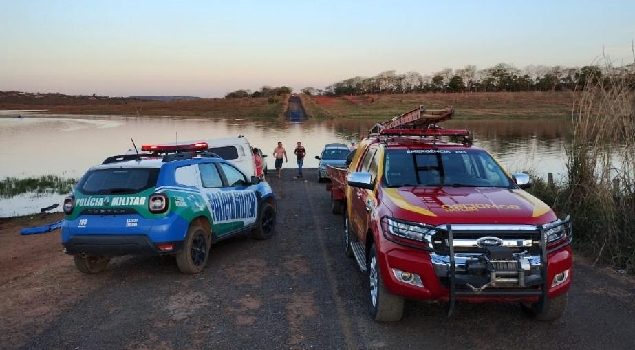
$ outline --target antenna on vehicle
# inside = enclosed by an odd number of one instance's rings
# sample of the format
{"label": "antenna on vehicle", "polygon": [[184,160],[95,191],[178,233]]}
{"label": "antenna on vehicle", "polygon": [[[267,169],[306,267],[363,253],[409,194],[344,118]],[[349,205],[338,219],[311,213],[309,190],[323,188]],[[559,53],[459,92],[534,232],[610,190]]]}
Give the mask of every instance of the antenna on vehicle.
{"label": "antenna on vehicle", "polygon": [[139,155],[138,149],[137,148],[134,142],[133,138],[131,138],[131,141],[133,145],[133,147],[135,151],[138,158],[140,158]]}
{"label": "antenna on vehicle", "polygon": [[134,144],[134,141],[131,136],[130,141],[131,143],[132,141],[132,146],[135,150],[135,152],[137,155],[137,159],[140,160],[141,160],[141,156],[139,154],[139,150],[137,149],[137,145]]}

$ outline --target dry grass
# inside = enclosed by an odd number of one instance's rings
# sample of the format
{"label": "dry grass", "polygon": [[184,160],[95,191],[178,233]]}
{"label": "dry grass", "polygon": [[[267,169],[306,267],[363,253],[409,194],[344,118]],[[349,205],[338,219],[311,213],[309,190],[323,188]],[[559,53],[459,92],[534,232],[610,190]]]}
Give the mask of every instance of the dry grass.
{"label": "dry grass", "polygon": [[573,136],[567,151],[568,183],[558,187],[541,186],[535,189],[543,194],[537,194],[558,211],[571,214],[574,227],[574,243],[580,251],[594,257],[595,261],[607,262],[616,267],[635,271],[635,91],[629,88],[626,74],[591,85],[591,83],[576,97],[572,112]]}
{"label": "dry grass", "polygon": [[218,99],[206,98],[191,100],[159,101],[147,101],[131,99],[105,99],[91,100],[81,99],[49,100],[45,98],[36,100],[11,102],[0,100],[0,109],[46,109],[47,113],[58,114],[114,115],[133,116],[172,116],[206,118],[236,118],[275,119],[282,115],[284,106],[283,101],[287,100],[283,97],[271,98],[252,98]]}
{"label": "dry grass", "polygon": [[492,93],[436,93],[414,94],[373,95],[336,97],[318,96],[307,98],[307,106],[313,104],[317,107],[307,108],[307,112],[312,116],[323,117],[332,117],[363,118],[374,117],[381,119],[394,116],[421,105],[431,109],[444,108],[448,106],[454,106],[456,111],[456,118],[468,117],[472,118],[491,117],[501,118],[514,117],[526,118],[545,117],[569,117],[575,96],[575,92],[494,92]]}
{"label": "dry grass", "polygon": [[[415,94],[374,95],[333,97],[300,95],[307,114],[314,119],[347,118],[357,119],[370,117],[383,120],[412,109],[422,104],[431,109],[444,108],[448,106],[454,106],[456,110],[455,118],[507,118],[564,117],[570,115],[571,107],[575,96],[573,92],[497,92],[493,93],[437,93]],[[248,118],[261,119],[282,118],[287,107],[288,95],[271,98],[241,98],[229,99],[207,98],[188,100],[158,101],[147,101],[125,98],[93,98],[86,96],[43,95],[39,98],[13,97],[0,97],[0,109],[44,109],[53,114],[118,115],[129,116],[172,116],[206,118]]]}

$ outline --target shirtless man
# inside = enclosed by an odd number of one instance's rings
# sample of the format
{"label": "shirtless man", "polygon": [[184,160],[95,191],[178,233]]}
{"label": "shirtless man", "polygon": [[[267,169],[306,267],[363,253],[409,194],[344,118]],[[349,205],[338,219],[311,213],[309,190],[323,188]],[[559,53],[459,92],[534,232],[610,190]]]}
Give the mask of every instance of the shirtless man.
{"label": "shirtless man", "polygon": [[285,149],[282,144],[282,142],[278,142],[277,147],[274,149],[273,154],[274,158],[275,156],[275,167],[278,179],[281,175],[281,170],[283,162],[283,158],[287,163],[288,161],[287,154]]}

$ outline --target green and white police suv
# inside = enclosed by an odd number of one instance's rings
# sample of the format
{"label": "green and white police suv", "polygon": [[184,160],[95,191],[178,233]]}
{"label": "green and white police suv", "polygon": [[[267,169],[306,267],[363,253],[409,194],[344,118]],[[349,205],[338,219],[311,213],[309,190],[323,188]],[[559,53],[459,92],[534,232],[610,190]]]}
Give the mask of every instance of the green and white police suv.
{"label": "green and white police suv", "polygon": [[66,217],[62,226],[61,237],[65,252],[74,256],[75,264],[80,271],[87,273],[96,273],[104,270],[112,256],[139,254],[154,255],[176,255],[177,265],[182,273],[200,273],[206,265],[211,244],[238,234],[247,234],[256,239],[268,239],[274,234],[276,222],[276,199],[269,184],[251,175],[246,175],[237,166],[210,153],[205,141],[192,144],[166,146],[154,145],[143,145],[141,153],[108,157],[102,164],[90,168],[75,186],[71,194],[65,199],[63,207]]}

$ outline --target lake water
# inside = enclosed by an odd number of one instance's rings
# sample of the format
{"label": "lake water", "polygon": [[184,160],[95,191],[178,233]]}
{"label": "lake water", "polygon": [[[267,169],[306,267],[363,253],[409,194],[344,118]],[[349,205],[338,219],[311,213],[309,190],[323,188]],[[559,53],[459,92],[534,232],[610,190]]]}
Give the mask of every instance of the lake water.
{"label": "lake water", "polygon": [[[60,115],[40,116],[23,111],[22,118],[0,117],[0,178],[38,176],[51,174],[78,179],[90,166],[101,163],[108,156],[122,153],[132,148],[131,137],[139,148],[143,144],[244,135],[254,147],[262,148],[265,154],[271,154],[279,140],[286,146],[290,161],[283,166],[297,169],[292,152],[297,141],[302,141],[307,151],[304,166],[308,168],[317,167],[318,161],[313,157],[319,154],[324,144],[334,142],[350,143],[366,133],[374,123],[364,120],[335,120],[318,122],[306,121],[299,123],[280,121],[260,121],[233,119],[215,120],[166,117],[75,116]],[[506,120],[456,120],[443,123],[445,127],[470,129],[474,135],[476,145],[489,151],[509,171],[530,171],[545,178],[548,173],[553,173],[556,180],[563,178],[566,171],[565,139],[570,129],[568,120]],[[37,197],[26,195],[18,197],[0,199],[0,217],[26,214],[36,212],[41,208],[61,201],[64,196],[45,196]],[[273,169],[273,158],[267,157],[268,168]]]}

